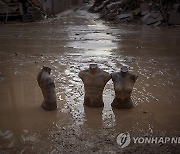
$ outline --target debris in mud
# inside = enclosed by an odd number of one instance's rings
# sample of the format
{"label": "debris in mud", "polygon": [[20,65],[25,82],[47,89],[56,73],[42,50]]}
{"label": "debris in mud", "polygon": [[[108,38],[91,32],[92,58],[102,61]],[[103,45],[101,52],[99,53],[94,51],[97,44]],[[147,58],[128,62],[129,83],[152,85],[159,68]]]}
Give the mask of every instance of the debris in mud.
{"label": "debris in mud", "polygon": [[126,63],[132,63],[136,61],[136,58],[132,57],[125,57],[124,59]]}
{"label": "debris in mud", "polygon": [[46,3],[41,1],[35,0],[0,0],[0,6],[1,10],[0,13],[0,17],[4,18],[5,22],[7,22],[9,17],[15,17],[19,19],[21,19],[25,22],[29,21],[33,21],[40,20],[46,18],[47,14],[45,9],[44,7],[44,3]]}
{"label": "debris in mud", "polygon": [[171,12],[169,16],[169,18],[168,22],[171,24],[175,24],[180,25],[180,13],[178,12]]}
{"label": "debris in mud", "polygon": [[174,0],[170,1],[164,0],[148,1],[142,0],[144,1],[134,0],[96,0],[93,5],[89,10],[90,12],[97,13],[97,12],[101,14],[101,18],[108,20],[115,21],[116,23],[123,22],[127,23],[128,22],[142,23],[148,25],[160,26],[162,23],[169,24],[180,24],[180,3]]}
{"label": "debris in mud", "polygon": [[[121,153],[126,154],[126,153],[130,154],[153,153],[178,153],[180,149],[180,147],[176,144],[167,144],[163,143],[151,144],[141,144],[137,143],[135,144],[131,139],[131,144],[125,148],[120,148],[117,143],[116,141],[117,135],[120,133],[116,131],[111,129],[106,129],[94,130],[87,128],[83,126],[69,126],[65,127],[59,128],[56,130],[51,132],[50,137],[51,141],[52,139],[51,146],[51,150],[56,153],[73,153],[86,153],[94,153],[92,152],[101,153]],[[151,130],[129,130],[131,137],[153,137],[157,136],[163,137],[167,136],[169,137],[173,136],[178,136],[178,132],[169,133],[163,132],[151,132]]]}
{"label": "debris in mud", "polygon": [[142,49],[144,47],[140,46],[135,47],[138,49]]}
{"label": "debris in mud", "polygon": [[23,16],[23,20],[24,22],[33,21],[41,20],[46,18],[47,17],[47,13],[45,7],[44,8],[45,2],[42,2],[41,0],[41,2],[37,0],[33,0],[29,1],[30,0],[26,0],[24,1],[20,1],[21,5],[22,3],[23,8],[23,12],[24,12]]}

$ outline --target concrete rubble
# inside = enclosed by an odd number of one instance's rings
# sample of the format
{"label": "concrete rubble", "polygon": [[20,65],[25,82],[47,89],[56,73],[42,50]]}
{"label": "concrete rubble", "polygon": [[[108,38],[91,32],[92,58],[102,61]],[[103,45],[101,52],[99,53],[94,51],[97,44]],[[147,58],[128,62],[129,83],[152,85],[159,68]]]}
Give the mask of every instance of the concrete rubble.
{"label": "concrete rubble", "polygon": [[79,0],[36,0],[0,0],[0,20],[7,22],[10,18],[15,17],[18,19],[20,19],[25,22],[34,21],[38,21],[54,15],[61,12],[66,10],[70,8],[71,6],[78,5],[89,1],[85,0],[87,1]]}
{"label": "concrete rubble", "polygon": [[116,23],[122,22],[128,23],[126,22],[142,23],[142,24],[158,26],[162,24],[170,25],[175,24],[179,25],[180,23],[180,2],[174,0],[171,1],[167,0],[119,0],[95,0],[94,4],[93,5],[89,10],[90,12],[95,13],[100,13],[101,18],[105,19],[106,20],[113,21]]}
{"label": "concrete rubble", "polygon": [[1,7],[0,15],[3,19],[4,16],[5,20],[3,21],[7,22],[10,17],[14,17],[22,19],[24,22],[29,21],[33,21],[40,20],[46,17],[46,13],[47,14],[44,8],[43,7],[43,1],[33,0],[0,0],[0,9]]}

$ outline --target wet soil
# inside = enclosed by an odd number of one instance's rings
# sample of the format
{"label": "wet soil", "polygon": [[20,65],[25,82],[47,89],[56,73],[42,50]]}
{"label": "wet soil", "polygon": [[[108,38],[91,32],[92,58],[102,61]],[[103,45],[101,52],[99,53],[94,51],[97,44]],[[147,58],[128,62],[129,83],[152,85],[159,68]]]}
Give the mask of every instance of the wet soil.
{"label": "wet soil", "polygon": [[[179,135],[180,125],[179,121],[180,115],[180,97],[179,93],[180,85],[180,48],[179,44],[180,40],[180,33],[179,28],[164,27],[158,28],[149,26],[131,25],[116,25],[100,20],[98,14],[92,14],[87,12],[88,6],[73,10],[69,10],[58,15],[56,18],[36,23],[20,23],[0,25],[0,134],[0,152],[5,153],[114,153],[157,153],[161,152],[168,153],[178,153],[179,149],[176,145],[131,145],[124,149],[119,148],[116,142],[116,136],[120,133],[125,132],[129,132],[133,135],[154,135],[160,134],[172,136]],[[82,82],[78,77],[79,71],[88,67],[90,63],[97,63],[99,67],[111,73],[120,70],[121,66],[125,65],[130,67],[130,71],[139,76],[134,88],[132,97],[135,107],[130,110],[119,110],[110,108],[114,97],[114,93],[112,81],[108,82],[104,90],[103,96],[105,107],[99,109],[84,107],[83,102],[84,91]],[[41,92],[36,81],[36,77],[43,65],[52,68],[52,74],[55,80],[58,103],[58,109],[51,112],[44,111],[40,106],[43,99]]]}

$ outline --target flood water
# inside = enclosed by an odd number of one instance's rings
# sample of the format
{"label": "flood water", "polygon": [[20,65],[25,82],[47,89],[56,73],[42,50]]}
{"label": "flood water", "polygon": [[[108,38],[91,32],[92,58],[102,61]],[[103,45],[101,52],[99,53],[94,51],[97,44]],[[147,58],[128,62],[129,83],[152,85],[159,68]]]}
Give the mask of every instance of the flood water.
{"label": "flood water", "polygon": [[[68,11],[57,16],[57,18],[35,23],[19,23],[0,25],[0,124],[0,149],[5,151],[9,149],[18,149],[22,153],[28,151],[26,147],[31,148],[31,143],[38,143],[43,140],[43,146],[39,144],[38,148],[41,152],[48,147],[49,137],[50,132],[70,126],[83,126],[88,130],[112,129],[118,132],[129,131],[133,129],[171,132],[180,130],[180,124],[179,120],[180,116],[180,97],[179,93],[180,85],[180,34],[179,27],[157,27],[141,25],[114,25],[104,21],[100,20],[98,14],[92,14],[87,12],[87,7],[83,7],[79,9]],[[138,75],[138,79],[134,87],[132,97],[135,107],[130,110],[120,110],[111,108],[111,103],[114,97],[113,85],[111,79],[107,84],[104,90],[103,97],[105,105],[103,109],[88,108],[83,106],[83,99],[84,93],[83,84],[78,75],[79,71],[88,68],[90,63],[97,63],[100,68],[111,73],[119,70],[124,65],[129,66],[131,72]],[[55,80],[58,103],[58,109],[50,112],[45,111],[40,107],[43,97],[36,81],[36,77],[38,73],[43,66],[49,66],[52,70],[52,74]]]}

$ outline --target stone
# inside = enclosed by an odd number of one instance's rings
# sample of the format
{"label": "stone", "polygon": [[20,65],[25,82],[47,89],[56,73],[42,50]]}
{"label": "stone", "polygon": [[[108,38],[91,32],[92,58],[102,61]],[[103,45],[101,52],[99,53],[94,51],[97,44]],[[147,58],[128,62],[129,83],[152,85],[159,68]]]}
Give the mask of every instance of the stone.
{"label": "stone", "polygon": [[141,21],[147,24],[147,25],[151,25],[152,24],[157,23],[156,27],[158,24],[161,24],[161,22],[163,19],[162,15],[161,15],[160,11],[154,11],[156,12],[151,12],[146,14],[146,15],[143,16],[141,20],[143,20]]}
{"label": "stone", "polygon": [[133,16],[132,13],[128,13],[124,14],[120,14],[119,16],[119,20],[120,19],[128,18]]}
{"label": "stone", "polygon": [[168,23],[171,24],[175,24],[180,25],[180,13],[178,12],[171,12],[169,18]]}
{"label": "stone", "polygon": [[151,15],[151,13],[148,13],[142,17],[141,19],[143,22],[147,22],[146,21]]}
{"label": "stone", "polygon": [[151,17],[146,20],[146,24],[149,25],[156,23],[158,20]]}
{"label": "stone", "polygon": [[135,16],[139,15],[141,12],[140,8],[138,8],[130,12],[134,13],[132,14]]}
{"label": "stone", "polygon": [[162,23],[163,22],[159,21],[153,24],[154,26],[158,26],[162,24]]}
{"label": "stone", "polygon": [[141,15],[145,15],[149,13],[149,4],[146,2],[142,3],[141,3],[140,7],[141,11]]}

